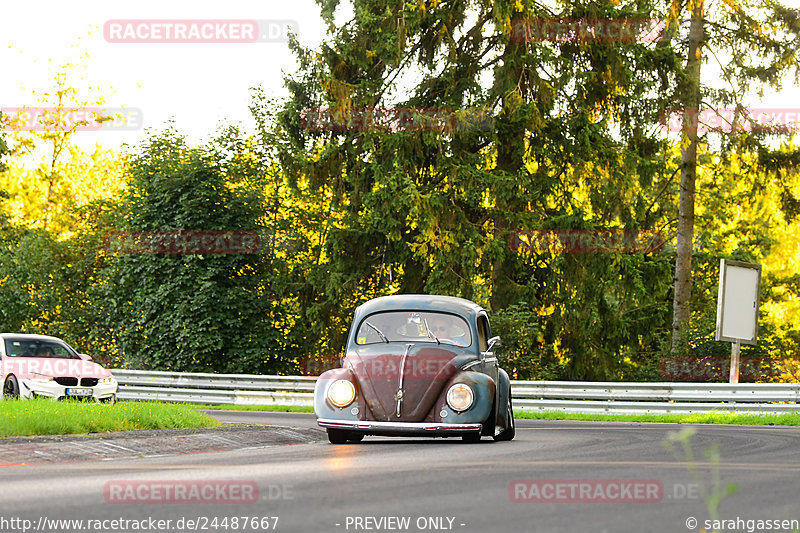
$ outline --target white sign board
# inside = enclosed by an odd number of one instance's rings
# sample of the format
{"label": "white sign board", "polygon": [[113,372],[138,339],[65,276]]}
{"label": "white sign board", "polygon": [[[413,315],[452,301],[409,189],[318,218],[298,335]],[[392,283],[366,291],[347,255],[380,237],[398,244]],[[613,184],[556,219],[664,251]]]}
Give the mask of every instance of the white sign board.
{"label": "white sign board", "polygon": [[716,340],[721,341],[738,342],[753,345],[757,344],[759,298],[761,265],[723,259],[720,263],[720,276],[718,298]]}

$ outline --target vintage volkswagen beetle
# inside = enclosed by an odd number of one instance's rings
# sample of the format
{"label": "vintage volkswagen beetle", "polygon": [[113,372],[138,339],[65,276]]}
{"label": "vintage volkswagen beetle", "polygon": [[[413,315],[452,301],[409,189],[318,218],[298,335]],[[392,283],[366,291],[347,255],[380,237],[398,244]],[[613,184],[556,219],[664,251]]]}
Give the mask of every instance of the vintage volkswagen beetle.
{"label": "vintage volkswagen beetle", "polygon": [[320,426],[326,428],[330,442],[336,444],[362,440],[365,435],[447,437],[460,435],[465,442],[477,442],[484,434],[498,441],[512,440],[515,433],[508,374],[499,367],[494,349],[500,346],[500,337],[492,337],[486,311],[471,301],[454,297],[430,295],[394,295],[371,300],[356,308],[341,367],[322,373],[315,386],[315,412]]}

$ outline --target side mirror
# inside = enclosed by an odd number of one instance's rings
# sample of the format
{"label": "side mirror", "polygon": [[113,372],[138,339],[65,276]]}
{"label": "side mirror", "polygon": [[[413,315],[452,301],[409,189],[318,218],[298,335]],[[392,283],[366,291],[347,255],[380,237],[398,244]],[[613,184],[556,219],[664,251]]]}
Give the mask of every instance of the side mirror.
{"label": "side mirror", "polygon": [[89,355],[85,354],[78,354],[81,359],[87,361],[91,361],[92,359]]}
{"label": "side mirror", "polygon": [[500,347],[502,346],[501,339],[498,335],[494,337],[490,338],[488,342],[488,346],[486,351],[489,352],[495,347]]}

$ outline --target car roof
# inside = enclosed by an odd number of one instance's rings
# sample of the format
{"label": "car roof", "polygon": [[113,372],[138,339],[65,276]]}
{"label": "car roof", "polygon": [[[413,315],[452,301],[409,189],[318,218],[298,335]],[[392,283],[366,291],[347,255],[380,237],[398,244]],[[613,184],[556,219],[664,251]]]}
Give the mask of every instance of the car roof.
{"label": "car roof", "polygon": [[43,340],[50,341],[65,342],[63,340],[55,337],[43,335],[33,334],[11,333],[0,333],[0,338],[6,339],[11,338],[23,340]]}
{"label": "car roof", "polygon": [[447,312],[459,315],[465,318],[474,318],[483,308],[472,301],[457,297],[438,295],[414,294],[404,294],[379,297],[368,301],[358,307],[355,312],[354,320],[358,320],[367,315],[381,311],[415,310],[426,311],[436,311]]}

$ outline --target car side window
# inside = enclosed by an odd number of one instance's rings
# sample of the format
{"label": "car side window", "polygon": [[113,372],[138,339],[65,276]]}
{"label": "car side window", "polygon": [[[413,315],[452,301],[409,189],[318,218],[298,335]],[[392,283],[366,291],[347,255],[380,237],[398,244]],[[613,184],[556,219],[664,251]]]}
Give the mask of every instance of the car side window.
{"label": "car side window", "polygon": [[479,316],[477,322],[478,337],[479,347],[481,352],[485,352],[488,347],[488,322],[485,316]]}
{"label": "car side window", "polygon": [[67,348],[61,345],[56,344],[52,346],[53,352],[53,356],[59,358],[73,358],[72,354],[67,350]]}

